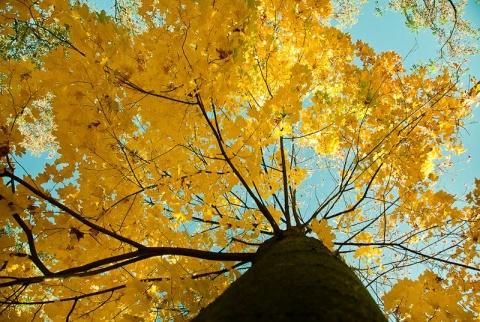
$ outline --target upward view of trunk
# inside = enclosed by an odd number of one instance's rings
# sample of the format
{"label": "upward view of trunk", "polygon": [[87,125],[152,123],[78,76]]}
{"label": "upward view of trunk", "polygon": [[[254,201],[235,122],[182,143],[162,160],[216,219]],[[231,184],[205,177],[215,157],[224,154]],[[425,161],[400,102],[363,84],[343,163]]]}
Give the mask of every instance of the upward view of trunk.
{"label": "upward view of trunk", "polygon": [[293,234],[282,239],[273,239],[268,241],[259,248],[256,259],[251,268],[228,288],[223,294],[206,308],[202,310],[198,316],[192,320],[196,322],[207,321],[326,321],[386,321],[385,317],[365,287],[349,267],[340,259],[335,256],[319,241],[313,238],[298,234]]}

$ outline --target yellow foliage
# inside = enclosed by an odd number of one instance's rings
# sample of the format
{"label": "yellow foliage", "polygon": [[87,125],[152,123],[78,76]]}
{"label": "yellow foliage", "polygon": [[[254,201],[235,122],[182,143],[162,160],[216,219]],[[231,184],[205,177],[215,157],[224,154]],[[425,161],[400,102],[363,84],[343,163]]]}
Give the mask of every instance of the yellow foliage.
{"label": "yellow foliage", "polygon": [[334,246],[333,242],[335,238],[335,234],[333,232],[332,234],[332,229],[328,224],[326,220],[316,220],[312,222],[311,227],[312,230],[318,237],[323,243],[326,247],[333,251],[333,246]]}
{"label": "yellow foliage", "polygon": [[[466,290],[458,289],[451,285],[447,281],[430,271],[426,271],[415,281],[404,279],[399,281],[383,298],[386,311],[392,313],[399,318],[409,321],[421,321],[425,320],[438,321],[472,321],[475,315],[471,312],[466,312],[461,304],[463,295]],[[475,302],[478,293],[468,295],[468,302]]]}
{"label": "yellow foliage", "polygon": [[353,256],[355,258],[363,257],[370,258],[375,258],[381,255],[382,253],[381,249],[371,246],[360,246],[355,252]]}

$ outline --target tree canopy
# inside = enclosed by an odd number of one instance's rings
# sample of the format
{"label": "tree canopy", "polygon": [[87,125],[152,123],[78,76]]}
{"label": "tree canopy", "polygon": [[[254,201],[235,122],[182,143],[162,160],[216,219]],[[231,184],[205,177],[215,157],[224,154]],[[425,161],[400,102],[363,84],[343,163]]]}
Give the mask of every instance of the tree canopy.
{"label": "tree canopy", "polygon": [[[470,320],[479,315],[479,210],[480,180],[475,180],[476,188],[461,195],[438,189],[436,184],[451,165],[451,156],[464,152],[460,133],[478,101],[479,84],[474,80],[463,89],[447,70],[432,75],[423,67],[407,73],[398,54],[391,52],[377,53],[364,41],[353,42],[350,36],[330,25],[334,7],[328,0],[280,1],[142,1],[134,16],[135,29],[117,17],[91,10],[86,4],[70,5],[69,1],[10,1],[0,4],[2,56],[0,62],[0,175],[3,179],[0,188],[0,314],[12,319],[91,320],[120,318],[131,321],[190,317],[209,304],[248,267],[259,244],[271,236],[294,230],[319,238],[333,253],[343,258],[374,294],[380,306],[390,315],[415,320]],[[55,156],[38,175],[22,168],[22,156],[40,146],[55,149]]]}

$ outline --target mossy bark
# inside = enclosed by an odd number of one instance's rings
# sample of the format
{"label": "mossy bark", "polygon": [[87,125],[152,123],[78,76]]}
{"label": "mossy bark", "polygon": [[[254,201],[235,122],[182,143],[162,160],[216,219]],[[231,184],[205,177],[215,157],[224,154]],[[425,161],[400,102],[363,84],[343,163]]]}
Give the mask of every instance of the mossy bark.
{"label": "mossy bark", "polygon": [[236,281],[218,298],[191,321],[199,322],[206,321],[210,322],[223,321],[233,322],[238,321],[344,321],[386,321],[385,317],[365,287],[349,267],[340,259],[335,256],[319,241],[313,238],[298,234],[294,234],[283,238],[269,240],[259,248],[255,261],[250,269]]}

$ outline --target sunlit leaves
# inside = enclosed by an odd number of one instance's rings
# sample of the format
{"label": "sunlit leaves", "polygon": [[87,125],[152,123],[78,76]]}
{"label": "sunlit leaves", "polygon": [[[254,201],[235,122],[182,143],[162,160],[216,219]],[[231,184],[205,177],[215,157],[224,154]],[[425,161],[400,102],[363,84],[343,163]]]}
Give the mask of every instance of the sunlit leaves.
{"label": "sunlit leaves", "polygon": [[335,239],[335,235],[332,233],[332,229],[328,225],[327,221],[325,220],[314,220],[311,226],[312,231],[316,234],[317,234],[318,238],[322,241],[325,246],[331,250],[333,250],[333,240]]}
{"label": "sunlit leaves", "polygon": [[[384,298],[385,309],[401,319],[416,320],[422,320],[429,319],[432,321],[461,320],[472,320],[474,316],[472,303],[468,298],[473,290],[471,284],[467,281],[462,288],[458,289],[456,285],[451,285],[450,282],[430,271],[426,271],[416,280],[404,279],[399,281]],[[467,300],[469,310],[465,312],[465,308],[459,304],[465,302],[462,297]]]}
{"label": "sunlit leaves", "polygon": [[364,257],[368,259],[373,259],[371,258],[377,259],[382,253],[381,249],[368,244],[373,242],[373,237],[370,233],[364,232],[362,232],[355,236],[355,240],[358,242],[367,244],[367,246],[360,246],[355,252],[353,256],[355,258],[360,258]]}

